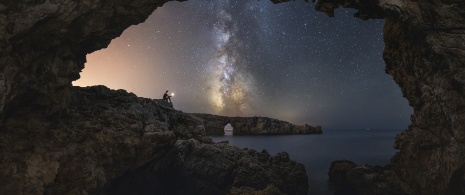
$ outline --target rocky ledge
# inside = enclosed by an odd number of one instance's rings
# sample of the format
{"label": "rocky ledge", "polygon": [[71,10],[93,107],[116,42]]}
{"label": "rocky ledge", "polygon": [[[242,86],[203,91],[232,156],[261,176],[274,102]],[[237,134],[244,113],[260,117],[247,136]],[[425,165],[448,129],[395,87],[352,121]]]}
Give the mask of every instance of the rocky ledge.
{"label": "rocky ledge", "polygon": [[303,125],[295,125],[288,122],[266,117],[230,117],[207,114],[195,113],[191,114],[203,120],[205,129],[207,135],[224,135],[224,127],[229,123],[233,128],[233,135],[273,135],[296,134],[321,134],[322,132],[321,127],[319,126],[314,127],[307,124]]}
{"label": "rocky ledge", "polygon": [[224,143],[213,143],[205,134],[203,122],[197,118],[165,106],[162,101],[137,97],[123,90],[111,90],[103,86],[85,87],[73,87],[70,92],[71,99],[68,107],[57,111],[51,116],[44,114],[41,109],[17,110],[5,118],[0,135],[0,194],[187,194],[219,194],[268,193],[307,194],[307,177],[304,166],[289,159],[288,153],[283,152],[271,157],[266,151],[259,152],[249,149],[240,149]]}

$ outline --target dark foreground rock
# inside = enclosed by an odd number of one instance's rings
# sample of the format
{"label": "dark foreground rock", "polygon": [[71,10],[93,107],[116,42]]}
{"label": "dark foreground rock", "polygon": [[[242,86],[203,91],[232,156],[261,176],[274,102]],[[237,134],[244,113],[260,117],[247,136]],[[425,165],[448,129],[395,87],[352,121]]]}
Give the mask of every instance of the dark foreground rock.
{"label": "dark foreground rock", "polygon": [[[398,180],[391,185],[403,184],[396,187],[409,194],[465,194],[465,75],[465,0],[381,0],[377,1],[329,0],[317,0],[316,9],[326,13],[330,16],[336,15],[334,9],[341,7],[357,9],[355,16],[365,20],[384,18],[384,39],[385,47],[383,55],[386,66],[386,72],[392,76],[413,108],[415,113],[411,116],[412,123],[406,130],[396,137],[394,147],[400,151],[392,159],[388,174],[377,174],[382,177],[394,173]],[[364,178],[353,178],[355,182]],[[362,187],[355,184],[354,189]],[[286,0],[276,0],[275,2],[288,1]],[[393,178],[385,178],[386,182]]]}
{"label": "dark foreground rock", "polygon": [[197,118],[165,106],[162,101],[140,98],[123,90],[114,91],[102,86],[84,88],[73,87],[70,96],[72,97],[67,108],[57,111],[52,115],[48,115],[39,109],[26,112],[19,110],[6,117],[0,133],[0,194],[219,194],[262,191],[271,189],[288,194],[307,194],[307,178],[304,166],[290,160],[286,152],[271,156],[267,153],[233,147],[226,144],[216,144],[206,137],[202,122]]}
{"label": "dark foreground rock", "polygon": [[381,195],[397,195],[406,194],[400,186],[402,185],[396,175],[388,166],[384,167],[365,165],[359,165],[347,160],[339,160],[331,163],[328,175],[330,183],[335,190],[335,194],[344,195],[362,194]]}
{"label": "dark foreground rock", "polygon": [[203,120],[207,136],[208,135],[224,135],[224,128],[229,122],[233,128],[234,135],[273,135],[296,134],[321,134],[322,132],[321,127],[319,126],[314,127],[307,124],[303,125],[295,125],[291,123],[267,117],[232,117],[222,116],[207,114],[197,113],[191,114]]}
{"label": "dark foreground rock", "polygon": [[306,194],[308,185],[305,183],[307,179],[303,165],[290,161],[287,153],[280,153],[273,157],[264,151],[260,153],[256,151],[248,149],[240,149],[224,144],[203,144],[196,140],[191,139],[189,140],[180,140],[176,142],[173,148],[164,153],[164,159],[155,159],[148,164],[134,171],[128,173],[113,183],[107,191],[108,194],[228,194],[258,193],[261,191],[273,190],[283,194]]}

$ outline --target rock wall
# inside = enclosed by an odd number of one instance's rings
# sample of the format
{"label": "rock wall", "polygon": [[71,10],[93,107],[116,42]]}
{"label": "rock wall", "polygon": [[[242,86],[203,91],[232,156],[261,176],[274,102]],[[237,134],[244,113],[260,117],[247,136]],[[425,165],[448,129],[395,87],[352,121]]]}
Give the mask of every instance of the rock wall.
{"label": "rock wall", "polygon": [[[465,176],[463,172],[465,165],[465,93],[465,1],[446,1],[430,2],[422,1],[407,3],[402,7],[406,13],[386,19],[385,30],[385,46],[384,57],[386,64],[386,70],[401,87],[404,95],[414,109],[414,113],[411,117],[412,123],[407,130],[396,137],[395,148],[401,150],[393,159],[394,170],[401,179],[409,184],[412,193],[429,194],[443,194],[449,190],[465,193]],[[411,15],[409,19],[404,18],[407,14]],[[454,183],[460,183],[458,188]]]}
{"label": "rock wall", "polygon": [[321,126],[314,127],[307,124],[303,125],[295,125],[288,122],[266,117],[232,117],[222,116],[207,114],[197,113],[191,114],[203,120],[205,129],[207,135],[224,135],[224,128],[229,122],[233,128],[234,135],[273,135],[296,134],[322,134]]}
{"label": "rock wall", "polygon": [[[341,1],[321,0],[317,2],[316,9],[325,12],[330,16],[334,16],[334,9],[340,6],[359,9],[355,16],[364,19],[385,18],[384,33],[386,72],[391,75],[401,88],[404,95],[414,109],[414,113],[411,117],[412,123],[404,132],[397,136],[394,147],[400,151],[392,158],[392,162],[383,172],[375,169],[362,166],[355,166],[347,172],[346,183],[353,183],[352,187],[358,194],[387,194],[378,190],[380,185],[376,185],[373,175],[383,175],[377,178],[385,183],[394,184],[405,192],[412,194],[465,194],[465,104],[465,1],[459,0],[437,0],[433,1],[419,0]],[[371,184],[372,189],[367,191],[362,186],[354,187],[362,182],[354,181],[364,181]]]}
{"label": "rock wall", "polygon": [[202,122],[197,118],[165,106],[162,100],[155,100],[140,98],[123,90],[114,91],[102,86],[81,88],[77,87],[71,88],[70,100],[67,108],[55,111],[53,115],[47,115],[45,111],[33,110],[26,112],[15,112],[14,116],[5,118],[0,135],[0,194],[186,194],[220,194],[274,190],[279,192],[291,194],[307,194],[308,183],[304,166],[290,160],[286,152],[271,156],[265,151],[259,152],[248,149],[241,149],[224,144],[216,144],[206,137]]}
{"label": "rock wall", "polygon": [[71,86],[72,81],[79,79],[79,73],[83,69],[87,54],[103,48],[107,47],[111,40],[119,36],[129,26],[142,22],[158,7],[163,5],[168,0],[85,0],[81,1],[69,0],[25,0],[11,1],[0,1],[0,116],[27,104],[49,110],[49,112],[65,107],[68,100],[68,90]]}

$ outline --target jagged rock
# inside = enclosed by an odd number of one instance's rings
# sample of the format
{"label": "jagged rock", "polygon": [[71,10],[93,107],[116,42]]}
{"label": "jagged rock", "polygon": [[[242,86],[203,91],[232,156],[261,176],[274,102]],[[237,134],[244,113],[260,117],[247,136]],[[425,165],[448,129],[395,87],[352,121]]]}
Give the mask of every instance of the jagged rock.
{"label": "jagged rock", "polygon": [[71,90],[69,106],[65,109],[57,111],[52,115],[47,115],[45,111],[35,110],[14,112],[6,118],[0,133],[0,169],[2,173],[0,179],[0,194],[55,194],[96,193],[113,179],[121,175],[125,170],[145,164],[157,153],[164,148],[170,147],[176,142],[177,136],[190,135],[195,138],[203,135],[202,124],[195,120],[185,120],[186,115],[172,109],[160,106],[157,101],[139,98],[122,90],[116,91],[101,86],[82,89],[76,87]]}
{"label": "jagged rock", "polygon": [[[385,41],[386,45],[384,56],[387,65],[386,70],[401,87],[404,95],[414,109],[414,113],[411,117],[412,123],[409,128],[396,138],[395,148],[400,150],[392,160],[393,167],[398,176],[410,186],[405,190],[413,194],[442,194],[451,189],[450,185],[458,181],[454,174],[464,176],[460,170],[465,166],[465,116],[464,112],[465,104],[464,92],[465,88],[465,27],[465,2],[444,0],[432,2],[421,1],[407,3],[398,7],[403,11],[395,17],[386,18],[385,31]],[[464,190],[453,192],[463,194]]]}
{"label": "jagged rock", "polygon": [[103,48],[107,47],[111,40],[119,36],[129,26],[143,22],[156,8],[161,6],[169,0],[88,0],[81,1],[68,0],[36,0],[32,1],[0,1],[0,110],[1,115],[22,106],[26,103],[30,106],[40,106],[51,112],[65,107],[69,97],[66,97],[72,81],[79,79],[79,73],[83,69],[87,54]]}
{"label": "jagged rock", "polygon": [[347,160],[339,160],[331,163],[328,175],[330,183],[335,190],[335,194],[347,195],[354,194],[388,195],[397,194],[397,195],[406,194],[401,188],[402,184],[396,176],[394,172],[388,167],[373,166],[367,165],[359,165]]}
{"label": "jagged rock", "polygon": [[332,187],[336,189],[336,194],[346,192],[347,194],[351,194],[351,193],[355,194],[353,187],[348,182],[346,176],[347,178],[347,172],[357,166],[356,165],[356,164],[350,161],[346,160],[337,160],[339,161],[334,161],[332,162],[328,172],[329,180],[333,186]]}
{"label": "jagged rock", "polygon": [[231,193],[231,195],[285,195],[285,193],[282,193],[279,189],[272,185],[270,185],[265,188],[265,189],[257,191],[255,189],[251,188],[243,187],[239,189],[235,188],[232,188]]}
{"label": "jagged rock", "polygon": [[[354,15],[363,19],[385,18],[384,33],[386,72],[391,75],[401,88],[404,95],[414,109],[414,113],[411,117],[412,123],[404,132],[397,136],[394,147],[400,151],[392,158],[392,163],[386,171],[393,171],[398,179],[393,184],[410,194],[465,194],[465,125],[465,21],[465,1],[459,0],[437,0],[433,1],[421,0],[416,1],[402,0],[358,1],[348,0],[321,0],[317,2],[316,9],[333,16],[334,10],[340,6],[354,8],[359,11]],[[388,180],[393,178],[384,178]]]}
{"label": "jagged rock", "polygon": [[314,127],[307,124],[303,125],[295,125],[288,122],[266,117],[231,117],[197,113],[193,113],[192,115],[196,116],[204,121],[204,125],[207,135],[224,135],[224,128],[229,122],[233,128],[234,135],[272,135],[295,134],[322,134],[321,126]]}
{"label": "jagged rock", "polygon": [[202,144],[196,140],[191,139],[189,140],[179,140],[172,149],[168,150],[164,155],[169,157],[170,161],[160,159],[160,160],[155,159],[149,164],[135,171],[129,173],[120,180],[114,183],[107,191],[108,194],[220,194],[228,194],[257,193],[274,190],[278,192],[283,192],[287,194],[306,194],[308,186],[304,166],[284,158],[280,158],[280,154],[273,157],[266,153],[259,153],[253,150],[247,149],[241,149],[224,144]]}
{"label": "jagged rock", "polygon": [[286,153],[279,154],[274,157],[265,152],[260,153],[250,149],[241,149],[224,144],[214,144],[205,134],[202,121],[197,118],[165,106],[162,100],[154,100],[138,97],[123,90],[114,91],[103,86],[85,87],[72,87],[69,106],[50,116],[37,110],[32,112],[16,112],[6,118],[0,136],[0,194],[98,194],[102,193],[113,194],[193,194],[205,193],[209,194],[228,193],[231,188],[252,188],[256,191],[263,190],[269,185],[275,186],[280,191],[290,194],[306,194],[308,186],[304,165],[291,161]]}

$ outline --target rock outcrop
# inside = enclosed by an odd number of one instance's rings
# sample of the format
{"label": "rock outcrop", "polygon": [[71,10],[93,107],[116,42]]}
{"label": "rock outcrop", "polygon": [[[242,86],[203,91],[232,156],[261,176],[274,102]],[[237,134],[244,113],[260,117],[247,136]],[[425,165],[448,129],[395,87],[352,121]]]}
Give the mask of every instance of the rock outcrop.
{"label": "rock outcrop", "polygon": [[[372,175],[379,175],[378,180],[384,179],[394,185],[403,192],[411,194],[465,194],[465,67],[465,1],[459,0],[437,0],[433,1],[421,0],[416,1],[404,0],[357,1],[345,0],[341,1],[319,0],[316,5],[316,9],[334,17],[334,9],[340,6],[359,9],[355,16],[364,19],[385,18],[384,33],[386,72],[391,75],[401,88],[404,95],[414,109],[414,113],[411,117],[412,123],[404,132],[397,136],[394,147],[400,151],[392,158],[392,162],[382,175],[379,169],[374,169],[363,166],[356,167],[346,174],[362,168],[366,174],[361,174],[345,179],[354,181],[363,180],[370,170]],[[359,190],[359,194],[387,194],[376,190],[365,191]],[[362,186],[351,185],[356,189]]]}
{"label": "rock outcrop", "polygon": [[233,128],[233,135],[274,135],[297,134],[322,134],[321,126],[314,127],[307,124],[303,125],[295,125],[288,122],[266,117],[231,117],[197,113],[191,114],[203,120],[205,129],[207,135],[224,135],[224,128],[229,122]]}
{"label": "rock outcrop", "polygon": [[401,187],[404,185],[395,174],[391,167],[387,166],[386,167],[365,165],[359,165],[347,160],[338,160],[331,163],[330,169],[328,173],[333,189],[335,189],[335,194],[377,194],[394,195],[409,194]]}
{"label": "rock outcrop", "polygon": [[[0,132],[1,190],[9,189],[9,194],[70,193],[74,194],[97,193],[128,169],[142,169],[142,165],[153,165],[152,160],[162,161],[168,157],[156,151],[195,151],[208,142],[202,138],[204,133],[197,119],[174,111],[165,119],[158,109],[138,112],[127,107],[121,110],[124,115],[117,115],[118,110],[106,105],[103,110],[97,102],[87,102],[81,106],[76,99],[86,102],[86,98],[96,101],[102,98],[112,99],[124,93],[116,91],[110,96],[100,96],[90,90],[79,91],[71,86],[71,81],[78,79],[85,62],[86,54],[105,47],[127,27],[144,21],[156,8],[164,4],[166,0],[60,0],[23,0],[13,1],[0,1]],[[364,174],[338,174],[342,177],[349,175],[350,180],[363,179],[371,170],[378,180],[384,180],[400,191],[412,194],[465,194],[465,188],[465,22],[465,2],[461,0],[388,0],[371,1],[333,0],[318,0],[316,9],[334,16],[334,9],[341,6],[358,9],[356,16],[363,19],[385,18],[384,32],[386,72],[392,75],[413,108],[412,125],[395,139],[395,147],[400,150],[392,159],[391,165],[382,170],[363,166]],[[284,191],[289,188],[280,186],[279,182],[262,189],[270,191]],[[231,192],[246,192],[257,188],[238,188],[231,186]],[[199,169],[181,168],[193,176],[203,175],[187,171]],[[161,170],[169,162],[155,166],[154,171]],[[151,122],[140,122],[139,114]],[[99,111],[107,118],[100,117],[92,111]],[[135,104],[121,100],[123,105],[130,106]],[[183,149],[184,145],[192,145],[192,150]],[[362,194],[375,191],[358,190]],[[351,170],[360,166],[355,166],[342,170]],[[272,0],[276,2],[284,2],[288,0]],[[155,108],[157,103],[148,103]]]}
{"label": "rock outcrop", "polygon": [[306,194],[308,185],[304,166],[290,160],[286,152],[271,156],[265,151],[259,152],[248,149],[241,149],[224,144],[214,144],[205,134],[202,121],[197,118],[165,106],[163,101],[140,98],[123,90],[114,91],[102,86],[81,88],[77,87],[71,88],[70,100],[67,108],[55,111],[52,116],[38,110],[27,112],[16,112],[5,119],[0,136],[0,194],[221,194],[245,191],[253,192],[272,189],[289,194]]}
{"label": "rock outcrop", "polygon": [[79,79],[79,73],[83,69],[87,54],[108,46],[111,40],[119,36],[129,26],[143,22],[158,7],[162,6],[167,0],[86,0],[82,1],[68,0],[40,0],[22,1],[0,1],[0,116],[19,108],[32,106],[47,109],[50,113],[67,106],[69,91],[72,81]]}

